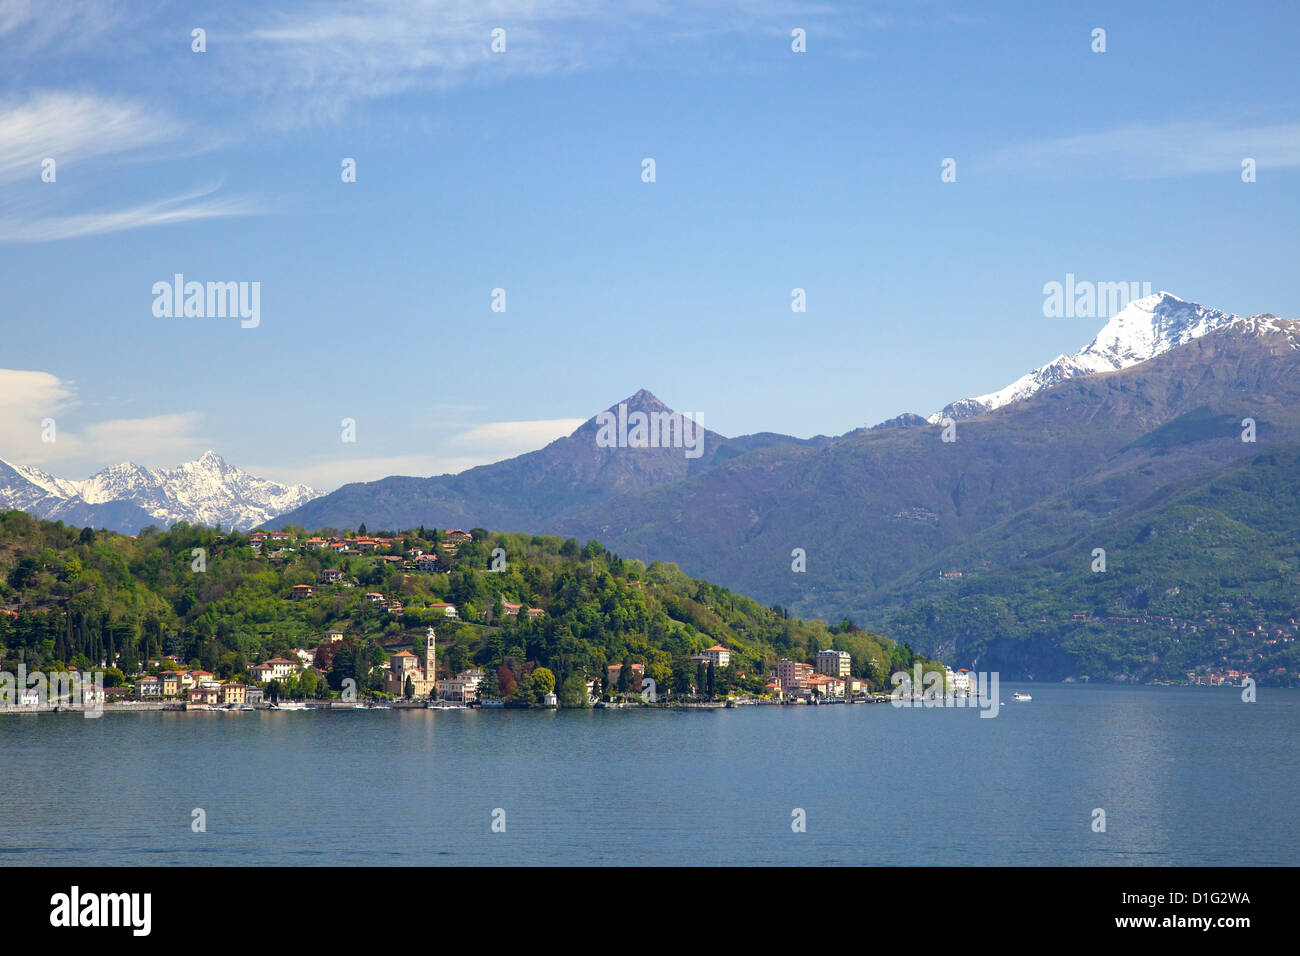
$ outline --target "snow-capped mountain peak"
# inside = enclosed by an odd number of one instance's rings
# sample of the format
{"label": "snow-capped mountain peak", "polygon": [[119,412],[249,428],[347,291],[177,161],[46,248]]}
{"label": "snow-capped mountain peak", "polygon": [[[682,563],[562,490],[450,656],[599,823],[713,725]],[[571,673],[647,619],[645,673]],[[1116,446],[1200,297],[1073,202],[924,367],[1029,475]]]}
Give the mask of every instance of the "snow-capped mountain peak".
{"label": "snow-capped mountain peak", "polygon": [[77,495],[76,482],[58,478],[37,468],[18,465],[0,459],[0,484],[9,484],[13,482],[13,476],[4,474],[6,468],[22,482],[26,482],[43,493],[61,497],[69,497]]}
{"label": "snow-capped mountain peak", "polygon": [[214,472],[220,474],[233,470],[231,466],[218,454],[212,450],[208,450],[203,455],[191,462],[181,464],[181,468]]}
{"label": "snow-capped mountain peak", "polygon": [[253,528],[324,493],[303,484],[289,486],[255,476],[231,465],[214,451],[207,451],[199,458],[170,469],[151,469],[127,461],[109,466],[85,480],[60,479],[34,468],[15,465],[0,460],[0,507],[22,508],[40,517],[90,523],[99,512],[110,514],[119,522],[140,523],[136,508],[149,520],[164,526],[180,521],[244,529]]}
{"label": "snow-capped mountain peak", "polygon": [[1238,316],[1185,301],[1165,291],[1134,301],[1110,318],[1091,343],[1075,357],[1087,363],[1097,365],[1098,371],[1130,367],[1238,320]]}
{"label": "snow-capped mountain peak", "polygon": [[[1209,333],[1236,323],[1254,322],[1264,317],[1248,319],[1180,299],[1171,293],[1163,291],[1131,301],[1110,318],[1089,344],[1072,355],[1061,355],[1049,363],[1030,372],[998,391],[954,402],[928,418],[936,424],[946,417],[955,419],[969,418],[1022,399],[1071,378],[1131,367]],[[1250,325],[1251,331],[1264,330],[1265,324]]]}

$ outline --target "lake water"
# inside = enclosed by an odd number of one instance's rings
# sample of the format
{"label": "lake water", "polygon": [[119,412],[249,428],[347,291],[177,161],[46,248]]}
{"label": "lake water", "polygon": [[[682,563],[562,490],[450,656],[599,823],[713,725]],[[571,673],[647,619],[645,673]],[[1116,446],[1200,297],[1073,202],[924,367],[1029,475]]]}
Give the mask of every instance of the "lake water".
{"label": "lake water", "polygon": [[[1238,689],[1003,685],[1004,708],[991,720],[974,709],[897,709],[889,705],[738,708],[726,711],[408,711],[107,714],[94,721],[75,715],[0,716],[5,772],[0,779],[0,864],[277,864],[518,864],[1263,865],[1299,863],[1300,691],[1261,688],[1258,703],[1242,703]],[[193,809],[206,811],[206,833],[191,831]],[[1093,832],[1093,808],[1106,810],[1106,832]],[[792,832],[794,809],[806,814],[806,832]],[[505,833],[491,831],[495,809],[504,810]],[[1031,690],[1033,702],[1013,703],[1015,689]]]}

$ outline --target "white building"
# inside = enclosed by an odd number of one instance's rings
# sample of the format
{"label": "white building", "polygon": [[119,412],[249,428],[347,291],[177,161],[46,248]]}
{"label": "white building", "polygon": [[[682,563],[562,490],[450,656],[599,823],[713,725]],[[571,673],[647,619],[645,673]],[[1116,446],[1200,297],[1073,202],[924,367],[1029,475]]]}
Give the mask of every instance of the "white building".
{"label": "white building", "polygon": [[438,697],[444,700],[457,702],[470,703],[477,699],[477,683],[468,681],[459,677],[438,681],[437,688]]}
{"label": "white building", "polygon": [[716,668],[720,669],[729,666],[730,662],[730,650],[721,644],[717,644],[705,650],[702,655],[706,660],[712,663]]}
{"label": "white building", "polygon": [[303,663],[300,659],[292,661],[284,658],[277,657],[249,668],[250,675],[259,682],[265,682],[275,680],[285,680],[303,668]]}

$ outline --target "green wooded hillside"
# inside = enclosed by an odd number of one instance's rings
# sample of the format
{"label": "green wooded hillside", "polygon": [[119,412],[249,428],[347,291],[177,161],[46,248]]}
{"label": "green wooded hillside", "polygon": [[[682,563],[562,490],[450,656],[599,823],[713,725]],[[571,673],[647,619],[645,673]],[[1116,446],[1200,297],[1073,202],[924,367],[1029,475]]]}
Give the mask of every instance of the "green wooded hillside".
{"label": "green wooded hillside", "polygon": [[[912,651],[846,622],[835,626],[804,620],[684,574],[673,564],[625,561],[598,542],[472,530],[474,540],[450,548],[435,529],[370,533],[395,542],[372,553],[351,556],[303,548],[308,532],[291,528],[292,541],[255,548],[250,535],[179,524],[166,531],[147,529],[135,537],[44,522],[17,511],[0,514],[0,648],[6,669],[116,666],[128,677],[167,654],[226,678],[241,678],[251,663],[324,644],[326,630],[339,627],[346,636],[317,659],[331,687],[354,675],[363,688],[378,688],[376,665],[392,652],[412,649],[430,624],[438,630],[440,677],[477,665],[486,671],[485,691],[508,697],[539,667],[553,672],[561,699],[585,703],[585,678],[602,676],[607,663],[641,663],[662,691],[704,693],[690,657],[719,642],[732,650],[733,665],[716,674],[715,695],[734,690],[759,692],[780,657],[808,660],[821,648],[850,651],[855,673],[886,689],[890,673],[914,665]],[[502,614],[505,602],[544,610],[536,620]],[[439,555],[437,567],[428,571],[412,568],[412,550]],[[291,589],[307,583],[316,590],[311,597],[294,600]],[[504,550],[504,571],[491,571],[494,549]],[[438,602],[455,604],[460,620],[448,620]],[[320,582],[328,568],[343,573],[338,583]],[[385,607],[395,600],[403,606],[398,614]],[[383,594],[382,606],[366,595]]]}

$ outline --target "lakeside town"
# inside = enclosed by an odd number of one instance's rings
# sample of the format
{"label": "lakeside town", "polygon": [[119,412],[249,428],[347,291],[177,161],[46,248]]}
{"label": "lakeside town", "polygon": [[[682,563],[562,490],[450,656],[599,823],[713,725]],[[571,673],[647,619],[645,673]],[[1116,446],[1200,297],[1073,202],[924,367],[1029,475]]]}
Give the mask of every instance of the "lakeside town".
{"label": "lakeside town", "polygon": [[[834,625],[798,619],[683,575],[675,566],[625,561],[597,543],[461,529],[379,532],[231,531],[183,526],[131,536],[46,525],[12,512],[3,518],[47,544],[41,555],[17,553],[0,589],[0,672],[84,673],[106,709],[212,710],[401,707],[459,708],[721,707],[755,703],[812,704],[888,701],[894,674],[920,664],[949,696],[976,694],[970,671],[924,658],[847,620]],[[113,572],[139,606],[141,583],[167,590],[167,604],[116,624],[108,611],[87,615],[86,600],[113,598],[114,584]],[[23,711],[67,707],[67,700],[9,680],[0,695],[0,708]],[[1239,684],[1253,675],[1239,666],[1186,673],[1186,684]],[[50,548],[62,536],[62,555]],[[123,564],[124,550],[139,553]]]}
{"label": "lakeside town", "polygon": [[[684,575],[675,565],[624,560],[595,542],[460,529],[409,529],[403,532],[258,530],[247,533],[181,525],[128,536],[46,524],[12,512],[0,519],[45,548],[18,549],[0,587],[0,670],[98,675],[107,709],[296,709],[312,707],[524,707],[725,706],[739,702],[817,703],[882,699],[890,673],[921,663],[931,673],[940,665],[853,625],[805,621]],[[6,700],[13,707],[58,706],[19,686]],[[86,614],[87,604],[105,607],[99,614]],[[163,598],[150,602],[142,585]]]}
{"label": "lakeside town", "polygon": [[[290,657],[275,657],[249,667],[247,678],[220,680],[206,669],[185,667],[174,655],[146,662],[147,672],[128,683],[86,693],[107,710],[291,710],[323,708],[423,707],[437,709],[528,707],[558,708],[561,704],[553,690],[544,690],[537,703],[480,696],[486,674],[482,668],[471,668],[437,680],[437,643],[434,628],[428,628],[423,658],[403,649],[380,665],[384,690],[361,700],[355,693],[329,694],[322,675],[315,669],[316,651],[296,648]],[[710,693],[716,673],[731,666],[731,650],[716,644],[688,660],[697,667],[704,695],[660,696],[640,663],[607,665],[603,674],[585,681],[588,707],[654,706],[721,707],[743,704],[812,704],[886,702],[890,695],[872,691],[869,680],[851,675],[851,654],[830,649],[819,651],[813,663],[781,659],[774,672],[768,675],[761,694],[728,695],[720,700]],[[47,700],[41,690],[22,688],[8,710],[34,711],[76,707],[81,703],[66,695]],[[946,669],[942,686],[948,694],[966,696],[974,690],[969,670]],[[328,643],[341,642],[342,633],[334,629],[325,635]],[[321,697],[301,694],[304,689],[323,689]]]}

